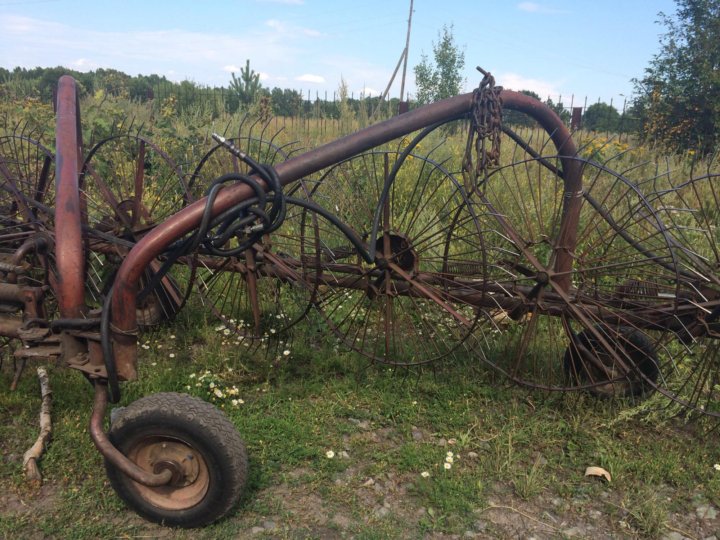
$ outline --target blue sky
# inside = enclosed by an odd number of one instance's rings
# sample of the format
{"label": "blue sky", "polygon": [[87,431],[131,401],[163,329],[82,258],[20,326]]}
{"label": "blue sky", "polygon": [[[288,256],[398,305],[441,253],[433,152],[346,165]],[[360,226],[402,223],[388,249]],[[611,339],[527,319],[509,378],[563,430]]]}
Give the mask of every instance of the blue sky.
{"label": "blue sky", "polygon": [[[254,71],[261,72],[264,86],[333,94],[343,77],[353,95],[381,93],[387,84],[404,47],[410,0],[194,0],[155,1],[143,0],[0,0],[0,66],[7,68],[62,65],[82,71],[100,67],[117,69],[133,75],[156,73],[177,81],[187,79],[203,85],[225,85],[248,58]],[[466,91],[479,83],[476,64],[494,73],[498,83],[515,90],[529,89],[569,105],[573,94],[576,106],[587,97],[589,104],[599,99],[618,105],[633,92],[632,77],[641,77],[651,58],[659,51],[659,36],[666,30],[657,21],[659,12],[674,14],[676,6],[672,0],[538,0],[534,1],[446,0],[415,0],[408,66],[407,90],[414,92],[413,66],[420,62],[421,54],[430,54],[442,25],[453,25],[456,42],[465,52]],[[399,96],[399,76],[390,95]]]}

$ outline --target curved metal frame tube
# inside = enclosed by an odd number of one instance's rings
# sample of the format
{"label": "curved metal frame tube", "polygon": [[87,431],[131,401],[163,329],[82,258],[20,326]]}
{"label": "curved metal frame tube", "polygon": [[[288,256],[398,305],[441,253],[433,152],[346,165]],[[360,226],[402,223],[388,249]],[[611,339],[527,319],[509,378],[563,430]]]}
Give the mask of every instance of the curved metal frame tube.
{"label": "curved metal frame tube", "polygon": [[[136,314],[135,307],[140,278],[145,268],[172,243],[194,230],[200,223],[205,205],[205,199],[201,199],[178,212],[145,236],[130,252],[121,266],[115,279],[112,301],[112,324],[114,355],[120,380],[132,380],[136,378]],[[474,94],[468,93],[441,101],[374,125],[290,159],[275,166],[283,186],[354,155],[436,123],[463,116],[472,110]],[[501,95],[504,107],[522,112],[533,118],[547,131],[556,147],[563,166],[565,190],[561,231],[559,235],[555,271],[561,274],[556,281],[557,286],[566,289],[569,285],[572,251],[575,247],[576,231],[582,199],[581,165],[574,160],[577,150],[568,130],[557,115],[547,106],[528,96],[512,91],[503,91]],[[214,216],[252,195],[248,186],[239,184],[223,189],[217,197],[213,209]]]}
{"label": "curved metal frame tube", "polygon": [[145,471],[121,453],[108,438],[103,428],[103,420],[105,416],[108,399],[107,387],[102,382],[96,382],[94,404],[89,426],[89,431],[94,444],[100,453],[113,465],[134,481],[146,486],[153,487],[167,485],[172,480],[172,473],[171,469],[165,469],[156,474]]}

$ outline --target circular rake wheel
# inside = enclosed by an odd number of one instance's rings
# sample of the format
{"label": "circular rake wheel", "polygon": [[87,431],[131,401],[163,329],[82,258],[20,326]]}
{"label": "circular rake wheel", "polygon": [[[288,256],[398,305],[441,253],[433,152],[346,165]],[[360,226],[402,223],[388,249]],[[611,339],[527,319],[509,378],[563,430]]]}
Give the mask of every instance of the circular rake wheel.
{"label": "circular rake wheel", "polygon": [[[16,134],[0,137],[0,260],[9,263],[25,241],[42,236],[47,238],[47,243],[52,243],[49,232],[52,228],[52,214],[47,208],[54,203],[55,159],[53,153],[38,141],[28,136]],[[34,286],[50,285],[53,290],[56,282],[56,273],[52,254],[33,248],[23,256],[23,262],[30,261],[31,269],[19,278],[23,283]]]}
{"label": "circular rake wheel", "polygon": [[241,255],[221,258],[202,254],[198,256],[197,289],[203,301],[231,332],[253,339],[267,337],[272,334],[281,335],[302,319],[311,307],[312,287],[304,281],[300,271],[299,255],[300,251],[300,240],[296,233],[296,219],[300,214],[300,210],[290,207],[285,221],[281,227],[252,248],[244,251]]}
{"label": "circular rake wheel", "polygon": [[[484,252],[478,223],[462,188],[452,173],[435,160],[408,152],[379,150],[353,157],[330,168],[317,181],[304,183],[311,201],[339,218],[351,231],[355,244],[327,217],[308,208],[303,222],[303,273],[314,285],[315,306],[338,338],[348,347],[377,362],[403,366],[423,364],[464,353],[475,348],[478,342],[474,332],[481,314],[468,298],[483,294],[478,287],[484,273]],[[375,254],[366,261],[357,247]],[[378,224],[374,235],[373,222]]]}
{"label": "circular rake wheel", "polygon": [[720,388],[718,376],[720,372],[720,328],[718,321],[720,297],[720,191],[718,187],[719,175],[711,170],[712,164],[702,171],[698,164],[693,164],[689,177],[681,176],[679,180],[676,171],[669,170],[657,175],[653,183],[654,191],[649,197],[670,234],[672,246],[682,271],[680,277],[681,294],[678,300],[679,321],[674,331],[667,336],[664,348],[673,361],[667,363],[661,390],[682,405],[713,416],[720,416]]}
{"label": "circular rake wheel", "polygon": [[[248,168],[246,164],[230,152],[221,144],[216,144],[202,156],[187,183],[187,195],[189,200],[193,201],[202,197],[212,181],[225,174],[234,172],[244,174],[248,172]],[[241,150],[258,162],[267,165],[274,165],[286,160],[298,150],[294,142],[282,145],[274,143],[280,133],[279,131],[269,140],[263,138],[265,129],[257,136],[252,135],[252,126],[249,135],[226,139],[236,147]]]}
{"label": "circular rake wheel", "polygon": [[2,184],[0,191],[0,200],[1,224],[4,230],[29,227],[36,229],[39,223],[47,223],[51,217],[40,209],[38,205],[52,205],[54,201],[54,154],[39,142],[23,135],[0,136],[0,180]]}
{"label": "circular rake wheel", "polygon": [[169,484],[157,487],[144,486],[130,479],[108,462],[105,467],[112,487],[127,504],[145,518],[168,526],[197,527],[208,524],[226,515],[238,501],[246,483],[248,462],[244,445],[232,423],[217,409],[204,401],[183,394],[161,393],[145,397],[124,408],[112,424],[109,434],[112,443],[141,469],[156,473],[169,469],[173,474]]}
{"label": "circular rake wheel", "polygon": [[[538,388],[559,390],[576,389],[617,389],[616,395],[624,395],[626,387],[653,386],[655,381],[644,371],[637,345],[625,335],[643,335],[643,349],[656,351],[662,348],[664,328],[673,323],[678,295],[678,268],[667,230],[632,181],[597,164],[584,163],[584,193],[566,194],[563,180],[558,173],[559,163],[555,158],[533,158],[519,145],[509,152],[514,162],[496,169],[478,184],[471,198],[484,232],[487,253],[488,287],[498,307],[492,311],[492,320],[500,331],[490,345],[489,360],[493,367],[516,382]],[[563,216],[564,203],[569,196],[582,197],[575,246],[561,246],[558,240],[569,225]],[[556,265],[558,253],[569,249],[573,267],[558,273]],[[565,355],[572,357],[571,370],[563,369]]]}
{"label": "circular rake wheel", "polygon": [[[186,188],[182,173],[169,156],[154,144],[139,136],[119,135],[101,141],[90,150],[83,164],[81,178],[81,191],[88,228],[88,259],[87,278],[88,305],[99,306],[108,292],[117,269],[130,248],[148,232],[180,209],[185,203]],[[191,260],[184,259],[174,265],[149,294],[144,295],[138,308],[138,323],[148,325],[173,317],[185,303],[191,289],[194,277],[194,266]],[[150,285],[162,265],[163,259],[157,259],[150,264],[140,285],[141,289]]]}
{"label": "circular rake wheel", "polygon": [[[220,257],[201,253],[197,259],[197,290],[202,300],[230,331],[245,337],[260,338],[273,334],[281,335],[303,318],[309,309],[311,293],[307,285],[298,273],[300,246],[298,219],[302,216],[301,210],[290,205],[283,225],[271,235],[266,235],[253,247],[236,256]],[[191,200],[201,197],[214,179],[228,172],[247,174],[251,172],[247,165],[220,145],[216,145],[202,158],[192,175],[187,194]],[[286,159],[292,153],[291,145],[280,147],[269,141],[251,136],[230,139],[234,145],[263,164],[272,165]],[[238,244],[236,239],[231,239],[222,249],[229,249]]]}

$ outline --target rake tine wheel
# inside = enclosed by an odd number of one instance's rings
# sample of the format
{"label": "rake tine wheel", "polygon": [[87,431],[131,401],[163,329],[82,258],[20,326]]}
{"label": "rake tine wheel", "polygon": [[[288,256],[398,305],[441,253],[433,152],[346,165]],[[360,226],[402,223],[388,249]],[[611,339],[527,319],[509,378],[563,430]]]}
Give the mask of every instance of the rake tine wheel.
{"label": "rake tine wheel", "polygon": [[[282,334],[301,320],[310,308],[312,288],[305,284],[299,273],[300,227],[301,209],[291,205],[281,228],[270,235],[266,235],[253,246],[238,255],[221,257],[201,252],[197,258],[197,290],[203,302],[223,323],[226,330],[246,338],[255,339]],[[218,143],[203,156],[188,182],[188,199],[192,201],[202,197],[214,179],[226,173],[252,174],[249,166]],[[278,132],[268,140],[264,139],[267,123],[257,137],[252,134],[253,123],[247,134],[228,141],[260,163],[271,166],[286,160],[294,151],[294,144],[279,146],[275,142]],[[223,248],[229,249],[237,245],[237,239],[231,238]],[[241,125],[239,132],[245,131]]]}
{"label": "rake tine wheel", "polygon": [[[516,382],[537,388],[563,390],[584,388],[600,395],[637,395],[651,388],[658,378],[657,341],[650,335],[673,318],[672,307],[666,314],[667,298],[677,297],[677,269],[666,231],[635,185],[620,175],[590,163],[583,163],[584,191],[567,194],[556,158],[542,155],[542,138],[539,151],[527,152],[528,144],[519,143],[507,153],[506,164],[497,168],[478,184],[472,199],[486,235],[489,287],[496,290],[497,309],[488,312],[502,331],[492,343],[491,365]],[[581,198],[575,246],[559,245],[566,223],[563,219],[563,203],[568,196]],[[557,273],[557,252],[568,248],[573,261],[568,271]],[[567,289],[556,285],[561,276],[569,282]]]}
{"label": "rake tine wheel", "polygon": [[404,140],[398,150],[374,150],[343,161],[323,172],[317,179],[303,182],[310,201],[330,212],[352,230],[354,237],[363,243],[359,250],[349,236],[327,218],[308,208],[303,224],[303,275],[316,285],[315,306],[339,340],[352,349],[376,362],[402,366],[419,365],[468,353],[476,347],[478,338],[473,334],[480,313],[469,299],[484,274],[482,239],[473,210],[457,177],[440,162],[412,152],[420,142]]}
{"label": "rake tine wheel", "polygon": [[681,405],[712,416],[720,416],[719,396],[720,352],[718,345],[718,316],[720,312],[720,220],[720,190],[718,186],[718,174],[711,169],[717,164],[712,158],[704,161],[693,161],[685,171],[682,163],[674,169],[660,170],[652,179],[653,191],[648,196],[669,233],[672,247],[680,269],[680,294],[676,300],[679,323],[665,336],[664,349],[673,355],[667,354],[667,379],[663,381],[662,390]]}
{"label": "rake tine wheel", "polygon": [[[37,206],[42,205],[52,205],[54,190],[54,156],[51,151],[36,140],[24,135],[15,135],[0,137],[0,178],[2,185],[0,196],[3,224],[10,225],[13,221],[30,223],[35,226],[37,221],[48,221],[50,216],[44,214]],[[24,200],[24,204],[16,200],[19,196]]]}
{"label": "rake tine wheel", "polygon": [[[33,244],[32,238],[43,238],[42,243],[49,248],[53,217],[52,212],[48,207],[52,205],[54,198],[54,185],[55,161],[53,153],[38,141],[22,133],[0,137],[0,257],[4,262],[19,264],[29,260],[33,270],[24,274],[23,278],[25,283],[37,285],[49,284],[54,285],[55,278],[54,263],[51,256],[40,248],[40,244]],[[17,281],[17,276],[9,275],[8,281]]]}
{"label": "rake tine wheel", "polygon": [[[158,147],[141,136],[127,135],[116,135],[98,142],[88,153],[82,165],[80,182],[85,218],[89,227],[88,242],[88,304],[96,307],[100,306],[111,285],[118,266],[131,247],[150,230],[185,205],[186,188],[182,173],[169,156]],[[145,294],[138,305],[139,324],[150,325],[174,317],[184,304],[190,292],[194,277],[194,266],[191,260],[183,259],[180,264],[175,264],[152,291]],[[149,285],[163,263],[161,256],[146,269],[141,288]]]}
{"label": "rake tine wheel", "polygon": [[[634,167],[621,174],[609,168],[621,162],[621,155],[603,164],[589,161],[583,163],[584,185],[570,275],[571,286],[566,290],[553,286],[554,255],[563,224],[559,208],[563,197],[560,168],[515,135],[517,145],[510,163],[490,173],[472,196],[485,229],[494,231],[496,242],[486,241],[490,281],[516,300],[497,312],[505,332],[494,342],[496,353],[487,355],[493,366],[516,382],[538,388],[567,390],[584,389],[601,396],[640,396],[656,392],[681,406],[715,416],[720,415],[717,403],[718,375],[717,319],[720,302],[717,223],[718,194],[709,168],[690,180],[678,181],[669,170],[648,179],[646,167]],[[515,201],[511,194],[521,194]]]}

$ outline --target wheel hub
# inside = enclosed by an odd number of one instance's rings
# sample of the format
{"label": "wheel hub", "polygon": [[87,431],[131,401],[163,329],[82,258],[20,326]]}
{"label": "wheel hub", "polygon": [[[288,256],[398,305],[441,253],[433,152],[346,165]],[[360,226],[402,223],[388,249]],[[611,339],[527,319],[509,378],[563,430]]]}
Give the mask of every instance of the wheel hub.
{"label": "wheel hub", "polygon": [[128,457],[144,469],[157,473],[167,469],[173,473],[170,482],[166,485],[155,487],[148,487],[133,481],[134,488],[140,497],[156,507],[168,510],[177,510],[191,507],[199,503],[205,496],[209,488],[210,480],[207,465],[198,451],[189,444],[179,439],[151,437],[140,440],[128,453]]}
{"label": "wheel hub", "polygon": [[158,443],[153,444],[149,451],[149,463],[152,467],[154,473],[159,473],[167,469],[171,470],[173,475],[169,485],[177,487],[184,487],[190,485],[197,479],[199,472],[199,467],[197,461],[188,446],[182,443],[171,441]]}
{"label": "wheel hub", "polygon": [[[419,265],[419,258],[409,238],[404,235],[397,233],[385,233],[376,240],[375,249],[381,259],[388,263],[392,262],[403,270],[407,272],[413,273],[417,272]],[[388,241],[386,246],[386,238]]]}

